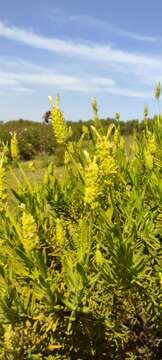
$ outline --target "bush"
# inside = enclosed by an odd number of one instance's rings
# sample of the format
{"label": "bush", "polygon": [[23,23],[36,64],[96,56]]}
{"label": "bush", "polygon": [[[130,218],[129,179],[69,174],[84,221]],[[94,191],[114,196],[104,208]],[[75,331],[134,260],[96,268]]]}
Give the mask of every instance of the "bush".
{"label": "bush", "polygon": [[0,125],[0,139],[5,143],[10,143],[12,134],[16,132],[19,144],[20,154],[22,160],[30,160],[35,156],[40,154],[44,154],[51,155],[55,153],[56,143],[53,133],[51,125],[48,125],[30,121],[20,120],[18,121],[13,121],[1,124]]}
{"label": "bush", "polygon": [[[95,112],[95,121],[89,132],[85,131],[78,142],[69,142],[68,137],[69,131],[59,108],[57,107],[57,116],[53,125],[58,140],[65,147],[64,174],[63,181],[56,178],[53,164],[49,165],[42,185],[33,185],[24,173],[24,181],[14,193],[18,203],[17,212],[13,215],[8,208],[3,156],[0,163],[0,242],[0,342],[2,359],[67,359],[71,360],[92,359],[135,359],[160,360],[162,351],[161,287],[162,283],[161,253],[162,227],[162,117],[157,117],[151,132],[148,128],[147,116],[145,120],[145,128],[141,134],[134,132],[131,146],[126,151],[124,138],[121,134],[119,125],[110,124],[105,135]],[[82,146],[87,140],[87,150]]]}
{"label": "bush", "polygon": [[[63,162],[64,151],[62,146],[56,143],[51,124],[42,123],[20,119],[16,121],[11,121],[4,123],[0,123],[0,141],[10,144],[12,134],[16,131],[19,144],[20,154],[22,160],[29,160],[33,158],[38,155],[55,155],[56,160],[58,165],[61,166]],[[144,127],[144,123],[137,120],[126,121],[128,122],[119,121],[121,134],[128,137],[132,134],[135,129],[139,132],[143,131]],[[85,127],[89,129],[93,122],[92,120],[87,121],[83,121],[79,120],[81,121],[75,122],[68,121],[68,125],[72,128],[72,141],[79,141],[82,134],[82,128]],[[107,128],[113,123],[116,127],[118,123],[117,120],[111,119],[101,119],[100,122],[104,132],[106,135]],[[151,131],[154,122],[156,118],[154,120],[148,119],[148,127]]]}

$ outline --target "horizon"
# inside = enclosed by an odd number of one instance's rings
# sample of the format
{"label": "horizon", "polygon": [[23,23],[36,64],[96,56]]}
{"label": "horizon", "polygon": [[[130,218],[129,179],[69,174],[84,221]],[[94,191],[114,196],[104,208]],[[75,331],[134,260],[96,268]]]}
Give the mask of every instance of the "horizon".
{"label": "horizon", "polygon": [[58,92],[61,97],[61,106],[67,120],[77,121],[81,120],[86,121],[92,117],[91,101],[95,96],[98,101],[101,118],[113,118],[118,110],[121,114],[121,120],[137,119],[142,120],[144,105],[148,104],[150,118],[157,114],[157,106],[154,97],[154,90],[157,82],[162,80],[162,31],[159,26],[162,7],[160,0],[149,3],[145,0],[132,3],[126,0],[119,4],[117,0],[109,3],[105,0],[101,4],[92,2],[69,0],[71,1],[60,0],[58,7],[56,2],[39,0],[24,2],[22,7],[20,0],[16,0],[9,5],[4,2],[0,4],[0,42],[1,48],[0,63],[1,67],[0,74],[0,120],[5,121],[21,118],[31,120],[40,121],[45,111],[51,109],[47,98],[50,94],[55,98]]}

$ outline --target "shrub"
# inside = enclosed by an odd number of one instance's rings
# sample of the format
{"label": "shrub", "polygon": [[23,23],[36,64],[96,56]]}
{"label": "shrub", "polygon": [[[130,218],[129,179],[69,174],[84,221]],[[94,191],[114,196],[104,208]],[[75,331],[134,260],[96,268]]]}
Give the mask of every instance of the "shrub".
{"label": "shrub", "polygon": [[[94,104],[94,123],[88,131],[84,129],[79,142],[72,142],[68,137],[70,133],[68,126],[61,117],[62,134],[57,122],[60,118],[59,107],[52,120],[54,132],[57,128],[57,140],[63,142],[65,147],[64,176],[61,182],[55,175],[55,169],[52,163],[49,165],[42,184],[32,184],[19,166],[24,179],[18,189],[14,194],[17,200],[17,211],[14,215],[9,209],[7,201],[7,190],[5,186],[4,156],[2,151],[0,166],[0,282],[0,342],[2,359],[94,359],[143,359],[160,360],[162,351],[161,289],[162,281],[161,248],[162,233],[161,229],[162,223],[162,118],[158,115],[151,132],[148,128],[147,115],[145,119],[145,127],[141,134],[134,132],[130,149],[125,149],[125,139],[121,134],[120,125],[110,124],[105,135],[98,117],[97,103]],[[87,141],[86,151],[83,145]]]}

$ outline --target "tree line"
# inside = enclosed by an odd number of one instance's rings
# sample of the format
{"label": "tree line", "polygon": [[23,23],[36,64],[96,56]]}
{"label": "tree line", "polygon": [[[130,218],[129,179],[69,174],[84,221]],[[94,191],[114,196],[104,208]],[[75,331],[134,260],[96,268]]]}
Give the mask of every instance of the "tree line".
{"label": "tree line", "polygon": [[[16,132],[19,144],[20,154],[22,160],[29,160],[33,158],[37,155],[57,155],[60,163],[61,163],[63,158],[64,148],[56,143],[53,132],[51,123],[39,122],[20,119],[6,122],[0,122],[0,140],[1,142],[10,144],[11,136],[14,132]],[[131,135],[134,131],[141,132],[144,128],[144,121],[140,121],[136,119],[128,121],[122,121],[111,118],[103,119],[100,120],[102,128],[106,131],[107,127],[112,123],[117,124],[117,121],[119,121],[121,132],[121,134],[127,136]],[[83,130],[83,126],[86,126],[88,129],[93,124],[93,120],[91,118],[90,120],[84,121],[80,120],[76,122],[72,121],[68,121],[68,125],[70,125],[72,130],[72,134],[71,141],[77,141],[80,137]],[[148,125],[150,129],[152,128],[155,118],[153,119],[148,119]]]}

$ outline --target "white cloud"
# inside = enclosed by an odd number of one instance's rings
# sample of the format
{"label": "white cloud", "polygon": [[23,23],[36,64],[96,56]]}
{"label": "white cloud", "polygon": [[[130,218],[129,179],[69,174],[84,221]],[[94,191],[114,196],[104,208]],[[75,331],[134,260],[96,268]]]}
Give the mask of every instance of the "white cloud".
{"label": "white cloud", "polygon": [[86,78],[71,76],[63,74],[59,74],[47,71],[43,68],[39,72],[35,73],[27,72],[26,73],[20,72],[0,72],[0,86],[8,87],[9,85],[14,86],[22,84],[31,84],[34,86],[41,85],[50,86],[54,86],[61,89],[79,91],[84,92],[96,90],[96,91],[100,91],[104,88],[110,87],[115,85],[115,81],[109,78],[102,78],[98,77],[90,78]]}
{"label": "white cloud", "polygon": [[102,20],[93,16],[89,15],[66,15],[62,13],[60,9],[56,8],[57,9],[53,9],[52,14],[50,17],[55,19],[55,22],[66,24],[66,23],[70,23],[79,24],[85,27],[89,27],[98,29],[102,31],[107,32],[113,33],[118,36],[121,37],[126,37],[134,40],[151,43],[156,43],[161,39],[157,36],[154,36],[135,33],[131,31],[126,30],[117,26],[117,25],[113,24],[108,21]]}
{"label": "white cloud", "polygon": [[13,87],[9,90],[12,91],[16,91],[17,92],[31,94],[29,93],[33,94],[31,93],[36,93],[37,92],[36,89],[33,89],[21,86],[15,86],[17,87]]}
{"label": "white cloud", "polygon": [[[70,91],[85,92],[93,94],[97,92],[103,93],[107,92],[111,94],[144,99],[152,97],[153,91],[147,91],[152,83],[162,72],[162,64],[160,56],[150,57],[144,54],[135,54],[108,46],[70,41],[53,38],[47,38],[30,31],[6,25],[0,21],[0,36],[13,40],[18,41],[29,46],[46,50],[71,57],[73,62],[75,58],[80,60],[85,59],[90,61],[88,66],[94,62],[94,76],[92,70],[88,74],[88,70],[82,75],[79,69],[79,64],[75,70],[71,67],[72,74],[69,75],[68,64],[63,56],[61,72],[57,63],[44,67],[32,63],[20,58],[15,58],[0,56],[0,91],[8,90],[11,91],[31,93],[35,92],[40,85],[44,87],[53,87],[55,91],[66,90]],[[96,67],[96,60],[105,66],[103,76],[99,76],[101,67]],[[115,72],[122,72],[122,78],[116,76]],[[106,76],[107,68],[111,75]],[[53,67],[56,71],[51,71]],[[77,73],[77,76],[73,73]]]}
{"label": "white cloud", "polygon": [[0,86],[14,86],[18,85],[18,81],[17,80],[13,78],[8,75],[5,76],[5,74],[1,74],[0,77]]}
{"label": "white cloud", "polygon": [[[42,67],[42,71],[38,73],[28,73],[10,72],[0,73],[0,87],[3,89],[8,89],[8,85],[10,90],[11,91],[15,91],[31,93],[36,91],[38,85],[43,85],[48,87],[52,86],[59,90],[65,90],[78,92],[99,93],[103,93],[107,92],[111,94],[121,95],[121,96],[142,98],[148,98],[153,97],[151,93],[143,91],[137,91],[121,87],[112,79],[104,77],[85,77],[87,78],[70,76],[63,74],[55,74],[51,72],[46,72]],[[31,88],[25,87],[29,85]]]}
{"label": "white cloud", "polygon": [[13,40],[20,42],[29,46],[50,51],[73,58],[75,57],[77,58],[96,61],[109,64],[110,63],[114,63],[135,66],[143,66],[149,68],[159,68],[161,65],[161,58],[139,54],[132,53],[118,49],[113,48],[107,44],[107,46],[94,44],[87,44],[78,42],[62,40],[55,38],[49,38],[42,36],[30,31],[21,29],[16,27],[7,26],[2,22],[0,22],[0,36]]}
{"label": "white cloud", "polygon": [[140,98],[143,99],[153,98],[153,96],[152,92],[141,91],[131,90],[133,89],[128,89],[120,87],[113,87],[108,90],[110,94],[118,95],[126,97]]}
{"label": "white cloud", "polygon": [[[78,15],[66,16],[62,15],[62,21],[65,22],[71,22],[78,23],[78,22],[85,25],[89,27],[94,27],[104,31],[108,31],[113,33],[121,37],[125,37],[136,40],[141,41],[152,43],[155,43],[159,41],[159,37],[156,37],[147,35],[143,35],[129,31],[128,31],[108,22],[105,21],[89,15]],[[59,20],[61,17],[61,13],[60,15],[58,14]]]}

